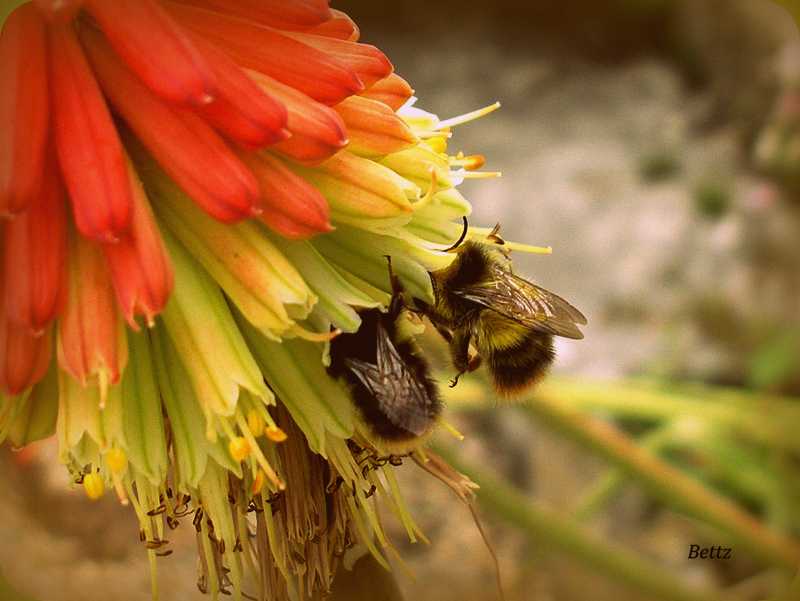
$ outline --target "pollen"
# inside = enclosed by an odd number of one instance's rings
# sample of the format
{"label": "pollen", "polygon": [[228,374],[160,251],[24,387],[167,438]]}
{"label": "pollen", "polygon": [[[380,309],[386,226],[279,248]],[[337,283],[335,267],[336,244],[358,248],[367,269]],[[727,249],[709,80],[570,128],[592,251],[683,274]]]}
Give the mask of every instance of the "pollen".
{"label": "pollen", "polygon": [[235,461],[240,462],[247,458],[250,455],[251,449],[250,445],[244,437],[236,437],[230,440],[228,447],[229,452]]}
{"label": "pollen", "polygon": [[84,475],[83,484],[84,490],[88,498],[93,501],[100,499],[103,495],[105,491],[105,485],[103,479],[99,473],[92,473]]}
{"label": "pollen", "polygon": [[287,438],[286,433],[280,428],[276,426],[271,426],[266,428],[265,433],[268,438],[273,442],[278,443],[284,442]]}
{"label": "pollen", "polygon": [[122,475],[127,469],[128,463],[127,454],[121,449],[117,448],[113,448],[106,453],[105,458],[106,464],[111,472],[116,475]]}

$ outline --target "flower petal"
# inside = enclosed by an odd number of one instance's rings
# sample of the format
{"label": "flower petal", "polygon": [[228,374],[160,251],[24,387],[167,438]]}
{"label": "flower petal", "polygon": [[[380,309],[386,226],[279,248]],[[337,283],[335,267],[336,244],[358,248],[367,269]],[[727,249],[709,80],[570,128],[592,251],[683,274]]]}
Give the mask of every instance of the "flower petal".
{"label": "flower petal", "polygon": [[0,86],[0,216],[17,213],[25,209],[38,193],[44,167],[48,125],[47,47],[45,25],[37,11],[31,4],[24,4],[9,15],[0,34],[0,72],[3,82]]}
{"label": "flower petal", "polygon": [[335,9],[331,9],[332,18],[314,27],[303,31],[307,33],[355,42],[360,38],[360,30],[354,21],[345,13]]}
{"label": "flower petal", "polygon": [[352,96],[334,107],[345,123],[349,139],[348,150],[357,155],[369,157],[375,157],[401,151],[419,142],[419,141],[407,124],[388,107],[384,103],[359,96]]}
{"label": "flower petal", "polygon": [[69,238],[68,295],[64,312],[59,322],[58,354],[60,367],[84,385],[96,378],[103,396],[108,383],[118,383],[127,362],[127,348],[125,326],[116,306],[113,287],[101,249],[97,245],[72,232]]}
{"label": "flower petal", "polygon": [[325,22],[333,16],[326,0],[177,0],[181,2],[252,20],[273,27],[285,29],[303,29],[316,26]]}
{"label": "flower petal", "polygon": [[50,22],[56,22],[65,23],[73,20],[76,14],[81,10],[84,0],[33,0],[33,3],[42,15]]}
{"label": "flower petal", "polygon": [[51,356],[51,343],[52,333],[50,328],[43,334],[36,336],[28,329],[12,322],[7,316],[0,305],[0,391],[12,395],[16,395],[21,393],[37,382],[45,375]]}
{"label": "flower petal", "polygon": [[413,88],[401,77],[395,73],[392,74],[382,80],[377,82],[368,89],[360,94],[361,96],[382,102],[391,108],[396,111],[401,107],[413,96],[414,92]]}
{"label": "flower petal", "polygon": [[136,75],[154,92],[164,99],[181,104],[203,105],[211,101],[215,94],[215,79],[211,70],[182,29],[162,7],[153,0],[86,0],[86,8],[102,29],[116,52]]}
{"label": "flower petal", "polygon": [[258,216],[262,221],[275,231],[289,238],[307,238],[319,233],[330,231],[332,227],[329,221],[329,207],[323,195],[307,181],[293,172],[279,159],[267,153],[240,155],[259,181],[261,192],[261,207],[265,210]]}
{"label": "flower petal", "polygon": [[302,32],[284,32],[284,35],[322,52],[348,68],[357,75],[366,88],[387,77],[393,72],[393,66],[384,53],[374,46],[370,45]]}
{"label": "flower petal", "polygon": [[344,122],[335,110],[315,101],[304,94],[267,76],[255,71],[247,70],[248,75],[254,80],[259,87],[282,102],[286,106],[288,113],[287,129],[291,132],[292,137],[275,145],[274,149],[300,162],[312,164],[325,160],[347,145],[347,134]]}
{"label": "flower petal", "polygon": [[195,42],[213,70],[219,83],[218,94],[214,101],[197,109],[200,114],[219,131],[246,148],[257,149],[286,139],[291,135],[286,128],[288,116],[286,107],[279,101],[268,94],[261,88],[230,58],[212,44],[197,35]]}
{"label": "flower petal", "polygon": [[107,43],[98,32],[86,29],[83,33],[83,41],[103,88],[113,105],[137,136],[174,180],[207,212],[221,221],[233,222],[253,215],[259,194],[257,181],[225,143],[201,117],[189,111],[169,106],[154,95],[114,55]]}
{"label": "flower petal", "polygon": [[344,64],[323,52],[289,37],[278,31],[251,21],[168,1],[167,7],[183,24],[209,39],[227,53],[241,66],[259,71],[292,87],[325,104],[336,104],[348,96],[360,92],[365,86],[356,74]]}
{"label": "flower petal", "polygon": [[133,220],[130,233],[117,243],[104,245],[103,250],[106,258],[116,294],[117,300],[127,321],[134,330],[139,329],[135,319],[136,314],[144,315],[149,325],[153,324],[155,316],[161,311],[166,304],[173,287],[173,272],[148,200],[138,176],[129,160],[128,165],[133,197]]}
{"label": "flower petal", "polygon": [[120,141],[111,116],[71,24],[51,24],[49,40],[55,140],[62,172],[70,197],[77,227],[85,236],[101,241],[114,241],[127,231],[130,224],[131,203],[130,188]]}
{"label": "flower petal", "polygon": [[40,193],[28,210],[6,225],[4,244],[5,280],[4,284],[9,318],[37,335],[55,318],[63,305],[65,285],[67,221],[66,198],[54,155],[45,170]]}

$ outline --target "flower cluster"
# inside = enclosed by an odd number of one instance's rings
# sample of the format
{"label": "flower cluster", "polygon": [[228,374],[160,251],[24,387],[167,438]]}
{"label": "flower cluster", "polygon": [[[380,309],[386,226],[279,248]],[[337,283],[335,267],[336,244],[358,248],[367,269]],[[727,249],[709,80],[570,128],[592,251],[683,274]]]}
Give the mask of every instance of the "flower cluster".
{"label": "flower cluster", "polygon": [[246,572],[252,575],[258,598],[300,598],[329,589],[339,558],[353,545],[369,549],[382,563],[391,549],[370,496],[385,496],[413,540],[421,536],[404,506],[392,469],[401,459],[388,454],[360,423],[346,389],[326,374],[326,340],[360,328],[359,310],[387,306],[391,294],[386,255],[409,296],[433,302],[429,272],[447,266],[453,257],[442,250],[458,236],[470,206],[455,187],[482,165],[482,157],[447,154],[451,127],[489,112],[493,106],[446,122],[413,106],[412,90],[379,49],[359,42],[356,24],[322,0],[38,0],[19,5],[5,21],[0,39],[0,438],[21,446],[57,432],[61,459],[91,499],[111,488],[136,511],[150,558],[167,552],[165,531],[188,515],[198,533],[202,591],[241,593]]}

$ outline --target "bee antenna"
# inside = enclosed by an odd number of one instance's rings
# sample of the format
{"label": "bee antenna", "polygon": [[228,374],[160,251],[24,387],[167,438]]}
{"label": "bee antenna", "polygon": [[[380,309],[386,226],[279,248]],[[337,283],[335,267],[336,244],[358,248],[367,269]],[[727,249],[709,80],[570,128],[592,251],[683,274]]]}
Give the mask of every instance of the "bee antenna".
{"label": "bee antenna", "polygon": [[466,216],[462,216],[463,224],[463,228],[460,236],[456,242],[452,245],[444,250],[443,252],[450,252],[454,250],[460,246],[467,236],[468,230],[469,225]]}
{"label": "bee antenna", "polygon": [[391,288],[393,297],[398,297],[402,292],[402,286],[398,278],[394,272],[392,264],[392,257],[389,255],[384,255],[387,261],[388,270]]}

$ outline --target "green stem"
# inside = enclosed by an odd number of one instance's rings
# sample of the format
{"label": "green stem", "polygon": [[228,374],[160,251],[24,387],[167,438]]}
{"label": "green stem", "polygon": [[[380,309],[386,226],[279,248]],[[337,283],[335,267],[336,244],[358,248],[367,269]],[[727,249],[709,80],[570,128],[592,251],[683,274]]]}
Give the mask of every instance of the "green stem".
{"label": "green stem", "polygon": [[655,601],[722,601],[722,597],[714,592],[691,588],[668,576],[664,570],[639,558],[629,551],[598,541],[568,519],[533,502],[521,492],[478,468],[465,462],[449,449],[437,446],[436,450],[455,468],[463,472],[480,486],[478,497],[482,504],[521,530],[541,549],[560,551],[582,562],[589,567],[617,582],[624,584],[645,594],[647,599]]}
{"label": "green stem", "polygon": [[655,497],[671,507],[701,520],[725,533],[755,558],[767,564],[781,566],[793,570],[800,566],[800,545],[795,541],[767,529],[759,522],[726,499],[705,488],[700,484],[647,451],[640,448],[628,437],[606,422],[591,417],[576,410],[573,406],[537,392],[535,399],[525,407],[537,419],[582,445],[624,471]]}
{"label": "green stem", "polygon": [[573,379],[552,377],[541,383],[537,388],[535,396],[567,402],[573,407],[585,410],[609,412],[618,417],[659,421],[681,417],[692,416],[724,426],[728,426],[751,439],[773,447],[777,446],[800,452],[800,438],[796,434],[800,419],[800,404],[793,398],[707,386],[699,384],[671,385],[669,389],[649,381],[595,382],[580,381]]}
{"label": "green stem", "polygon": [[[618,493],[629,478],[625,471],[618,467],[609,469],[590,489],[579,503],[573,512],[573,517],[577,520],[583,522],[587,521],[610,502]],[[639,439],[637,443],[640,447],[657,455],[673,439],[673,424],[669,423],[650,432]]]}

